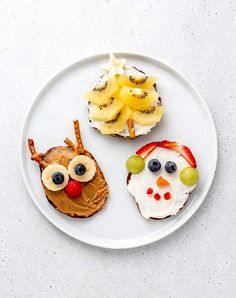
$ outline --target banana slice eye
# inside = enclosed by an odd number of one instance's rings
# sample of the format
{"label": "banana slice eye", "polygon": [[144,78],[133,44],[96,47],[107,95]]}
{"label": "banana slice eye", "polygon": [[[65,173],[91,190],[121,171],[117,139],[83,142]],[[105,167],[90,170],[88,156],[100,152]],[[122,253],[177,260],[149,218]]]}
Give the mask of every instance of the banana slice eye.
{"label": "banana slice eye", "polygon": [[52,164],[54,165],[50,165],[45,168],[42,173],[42,181],[45,187],[50,190],[53,191],[57,191],[62,189],[65,188],[69,180],[69,176],[67,170],[64,166],[57,164]]}
{"label": "banana slice eye", "polygon": [[96,170],[96,166],[94,161],[90,158],[84,155],[79,155],[75,157],[74,157],[69,164],[68,168],[68,172],[71,177],[72,178],[80,182],[86,182],[90,180],[94,177]]}

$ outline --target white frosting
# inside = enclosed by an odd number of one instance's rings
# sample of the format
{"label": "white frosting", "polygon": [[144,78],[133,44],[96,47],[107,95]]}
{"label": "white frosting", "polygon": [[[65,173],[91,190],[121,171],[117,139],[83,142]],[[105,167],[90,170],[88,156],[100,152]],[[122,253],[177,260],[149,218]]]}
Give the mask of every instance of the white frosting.
{"label": "white frosting", "polygon": [[[117,59],[111,52],[110,56],[110,60],[109,63],[103,65],[102,68],[105,72],[105,74],[99,79],[99,83],[103,83],[107,81],[108,78],[117,74],[121,74],[120,75],[125,73],[129,75],[143,75],[142,72],[141,72],[134,68],[125,66],[126,60],[124,59]],[[136,123],[134,123],[135,136],[138,136],[147,134],[150,132],[152,128],[156,126],[156,124],[152,125],[142,126]],[[105,122],[103,121],[94,120],[89,117],[90,123],[91,126],[99,130],[99,127]],[[129,137],[129,132],[128,125],[126,125],[126,128],[121,132],[117,134],[123,137]],[[89,110],[89,114],[91,113],[90,112],[93,108],[93,104],[88,105]],[[157,100],[156,104],[160,104],[158,98],[159,96],[157,92]]]}
{"label": "white frosting", "polygon": [[[179,175],[182,169],[190,165],[179,153],[173,150],[158,147],[145,158],[145,169],[140,174],[132,175],[127,187],[129,191],[134,197],[139,207],[141,214],[146,218],[164,218],[171,215],[175,215],[184,205],[188,198],[189,194],[196,186],[196,185],[189,187],[180,182]],[[156,158],[161,162],[162,168],[156,173],[152,173],[148,168],[148,163],[152,158]],[[165,165],[167,161],[172,161],[176,163],[177,167],[176,172],[170,174],[165,171]],[[171,184],[164,187],[158,187],[156,181],[161,176]],[[171,192],[172,198],[168,200],[163,199],[166,192]],[[157,193],[162,197],[158,202],[154,197],[154,193]],[[153,194],[149,195],[146,193],[148,188],[153,188]]]}
{"label": "white frosting", "polygon": [[[156,124],[155,125],[143,126],[140,125],[136,123],[134,123],[135,136],[143,135],[148,134],[151,130]],[[95,128],[99,129],[100,125],[104,123],[104,121],[92,120],[90,117],[90,125],[94,128]],[[126,129],[121,132],[117,134],[123,137],[129,137],[129,132],[128,125],[126,125]],[[89,106],[89,111],[92,110],[92,106],[93,105]]]}

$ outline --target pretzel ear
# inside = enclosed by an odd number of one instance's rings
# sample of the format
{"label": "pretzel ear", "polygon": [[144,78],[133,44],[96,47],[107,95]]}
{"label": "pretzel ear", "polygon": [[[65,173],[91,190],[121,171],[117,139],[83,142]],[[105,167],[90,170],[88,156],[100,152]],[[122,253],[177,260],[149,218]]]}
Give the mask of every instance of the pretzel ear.
{"label": "pretzel ear", "polygon": [[44,161],[43,160],[44,154],[40,153],[37,153],[35,148],[34,141],[32,139],[28,139],[28,146],[31,153],[31,160],[36,161],[43,169],[49,165]]}
{"label": "pretzel ear", "polygon": [[73,121],[74,125],[74,129],[76,140],[76,144],[73,143],[70,139],[66,138],[64,141],[67,145],[73,149],[79,155],[84,153],[85,151],[82,141],[80,131],[79,125],[79,121],[78,120],[74,120],[76,121]]}
{"label": "pretzel ear", "polygon": [[80,152],[80,153],[84,153],[85,149],[84,148],[81,136],[80,131],[79,121],[78,120],[74,120],[76,121],[73,121],[74,125],[74,128],[76,140],[78,148]]}

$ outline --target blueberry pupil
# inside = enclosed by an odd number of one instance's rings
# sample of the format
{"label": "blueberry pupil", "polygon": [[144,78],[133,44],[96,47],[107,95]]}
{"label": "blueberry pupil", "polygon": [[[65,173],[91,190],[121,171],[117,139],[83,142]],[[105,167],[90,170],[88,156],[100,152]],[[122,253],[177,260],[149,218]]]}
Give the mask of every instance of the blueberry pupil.
{"label": "blueberry pupil", "polygon": [[64,176],[63,174],[59,172],[55,172],[52,176],[52,180],[54,184],[58,185],[63,183],[64,181]]}
{"label": "blueberry pupil", "polygon": [[83,175],[86,171],[86,169],[84,165],[83,164],[79,164],[75,166],[74,170],[77,175]]}
{"label": "blueberry pupil", "polygon": [[149,170],[152,172],[156,172],[160,170],[161,166],[161,165],[160,161],[156,159],[153,159],[149,161],[148,166]]}
{"label": "blueberry pupil", "polygon": [[174,162],[170,161],[168,161],[165,166],[165,170],[169,173],[173,173],[177,170],[177,166]]}

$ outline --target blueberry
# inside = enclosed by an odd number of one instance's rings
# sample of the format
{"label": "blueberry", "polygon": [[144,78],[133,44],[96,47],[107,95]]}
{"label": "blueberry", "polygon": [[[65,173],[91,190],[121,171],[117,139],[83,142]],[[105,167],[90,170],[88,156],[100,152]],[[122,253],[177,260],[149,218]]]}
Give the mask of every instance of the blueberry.
{"label": "blueberry", "polygon": [[58,185],[63,183],[64,181],[64,175],[60,172],[55,172],[52,176],[52,180],[54,184]]}
{"label": "blueberry", "polygon": [[157,159],[153,159],[149,161],[148,165],[148,169],[152,172],[158,172],[161,168],[161,164],[159,160]]}
{"label": "blueberry", "polygon": [[177,167],[176,163],[175,163],[172,161],[168,161],[167,163],[166,161],[165,168],[166,172],[170,173],[174,173],[177,169]]}
{"label": "blueberry", "polygon": [[75,173],[78,175],[84,175],[84,174],[86,171],[86,169],[84,165],[82,164],[77,164],[74,169]]}

